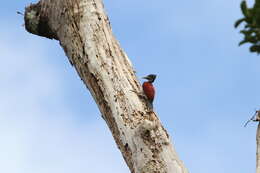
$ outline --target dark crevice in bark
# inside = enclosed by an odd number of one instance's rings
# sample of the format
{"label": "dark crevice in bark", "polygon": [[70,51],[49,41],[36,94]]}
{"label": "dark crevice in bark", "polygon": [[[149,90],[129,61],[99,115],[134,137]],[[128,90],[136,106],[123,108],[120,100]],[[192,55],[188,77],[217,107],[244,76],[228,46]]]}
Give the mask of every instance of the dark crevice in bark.
{"label": "dark crevice in bark", "polygon": [[47,16],[42,10],[41,3],[39,2],[36,4],[32,4],[29,6],[25,8],[25,13],[24,17],[25,23],[25,27],[28,32],[34,34],[51,39],[55,39],[58,40],[58,38],[55,32],[53,32],[48,23],[49,20]]}

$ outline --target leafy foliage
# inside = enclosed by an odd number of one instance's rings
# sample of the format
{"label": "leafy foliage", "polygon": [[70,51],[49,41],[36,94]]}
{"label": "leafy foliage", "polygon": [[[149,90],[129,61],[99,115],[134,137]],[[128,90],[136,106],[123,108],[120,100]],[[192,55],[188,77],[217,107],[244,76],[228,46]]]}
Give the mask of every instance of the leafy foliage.
{"label": "leafy foliage", "polygon": [[245,22],[244,29],[243,29],[239,32],[242,33],[244,35],[244,39],[239,43],[239,46],[246,43],[250,43],[252,44],[250,47],[250,52],[255,52],[259,54],[260,52],[260,0],[255,0],[255,3],[253,7],[252,8],[248,8],[245,0],[243,0],[240,5],[242,13],[245,16],[235,22],[234,27],[237,28],[241,23]]}

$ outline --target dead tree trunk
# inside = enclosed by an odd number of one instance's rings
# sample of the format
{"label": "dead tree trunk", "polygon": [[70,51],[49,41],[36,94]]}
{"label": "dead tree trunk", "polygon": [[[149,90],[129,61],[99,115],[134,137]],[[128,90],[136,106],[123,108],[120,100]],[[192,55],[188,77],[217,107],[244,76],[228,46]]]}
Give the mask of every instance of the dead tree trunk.
{"label": "dead tree trunk", "polygon": [[76,70],[88,89],[89,89],[114,137],[115,141],[132,173],[186,173],[188,172],[178,157],[170,141],[168,134],[153,111],[150,111],[147,107],[146,101],[139,98],[136,92],[141,92],[140,84],[136,77],[131,63],[112,33],[108,17],[105,13],[103,5],[101,0],[41,0],[36,4],[32,4],[26,8],[25,15],[25,26],[28,31],[34,34],[52,39],[58,40],[63,48],[69,60]]}
{"label": "dead tree trunk", "polygon": [[257,132],[256,137],[256,142],[257,146],[256,151],[256,173],[260,173],[260,123],[258,122]]}

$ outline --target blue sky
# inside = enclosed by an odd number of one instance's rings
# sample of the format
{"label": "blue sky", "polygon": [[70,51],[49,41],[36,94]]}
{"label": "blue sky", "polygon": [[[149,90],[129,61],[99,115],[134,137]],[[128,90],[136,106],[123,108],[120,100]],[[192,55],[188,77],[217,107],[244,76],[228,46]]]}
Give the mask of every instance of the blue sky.
{"label": "blue sky", "polygon": [[[136,0],[126,1],[115,0],[111,1],[105,0],[105,6],[111,21],[114,33],[133,63],[138,76],[143,76],[150,73],[156,73],[158,77],[155,82],[157,93],[154,107],[164,125],[172,137],[177,152],[191,173],[248,172],[254,172],[255,166],[255,136],[256,124],[250,124],[247,128],[243,128],[244,122],[253,114],[254,110],[260,108],[260,57],[255,54],[250,54],[247,45],[241,47],[237,46],[242,37],[233,27],[235,20],[241,17],[238,0],[220,0],[174,1],[170,0],[160,1],[140,1]],[[89,172],[98,173],[106,171],[107,173],[118,172],[125,173],[129,172],[119,152],[105,123],[102,119],[95,103],[65,56],[57,41],[50,40],[27,33],[22,26],[23,22],[22,16],[17,15],[15,11],[23,11],[24,7],[33,1],[27,0],[3,2],[0,12],[1,25],[0,32],[1,67],[0,72],[1,86],[0,99],[0,172],[13,173],[31,173],[36,172],[43,173],[47,172],[52,173]],[[252,5],[252,0],[247,2]]]}

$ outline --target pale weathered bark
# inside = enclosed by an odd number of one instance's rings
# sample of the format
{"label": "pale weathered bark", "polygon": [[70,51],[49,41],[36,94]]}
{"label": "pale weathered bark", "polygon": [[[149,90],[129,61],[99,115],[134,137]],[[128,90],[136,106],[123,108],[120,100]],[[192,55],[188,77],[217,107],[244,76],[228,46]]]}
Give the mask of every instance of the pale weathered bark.
{"label": "pale weathered bark", "polygon": [[260,152],[260,124],[258,121],[258,124],[256,138],[257,147],[256,152],[256,173],[260,173],[260,154],[259,156]]}
{"label": "pale weathered bark", "polygon": [[31,33],[49,38],[58,40],[63,48],[70,61],[87,87],[89,89],[114,137],[115,141],[132,173],[186,173],[188,172],[178,157],[170,141],[168,134],[153,111],[149,110],[145,101],[135,93],[141,92],[140,84],[136,77],[131,63],[119,44],[113,36],[108,18],[104,11],[104,8],[101,0],[41,0],[38,4],[33,4],[26,8],[25,17],[25,25],[27,30]]}
{"label": "pale weathered bark", "polygon": [[256,136],[256,173],[260,173],[260,110],[257,110],[256,113],[255,119],[254,121],[258,122],[258,124]]}

